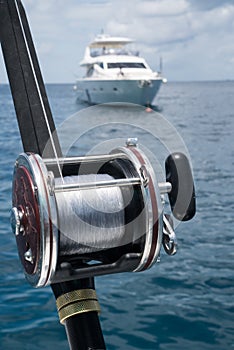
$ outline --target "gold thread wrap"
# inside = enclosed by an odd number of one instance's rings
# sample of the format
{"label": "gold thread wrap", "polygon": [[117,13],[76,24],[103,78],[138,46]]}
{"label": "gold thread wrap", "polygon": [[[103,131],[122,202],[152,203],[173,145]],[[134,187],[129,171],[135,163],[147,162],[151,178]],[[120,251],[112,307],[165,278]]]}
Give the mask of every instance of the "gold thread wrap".
{"label": "gold thread wrap", "polygon": [[63,325],[66,319],[75,315],[87,312],[91,312],[94,311],[100,313],[100,307],[95,290],[91,289],[81,289],[83,290],[78,290],[70,292],[60,296],[56,302],[60,321]]}
{"label": "gold thread wrap", "polygon": [[66,319],[75,315],[83,313],[88,312],[94,311],[100,313],[100,306],[98,301],[96,300],[83,300],[85,301],[75,302],[77,303],[70,304],[61,309],[58,313],[59,313],[60,323],[63,325]]}
{"label": "gold thread wrap", "polygon": [[90,299],[97,299],[96,291],[93,289],[80,289],[82,290],[77,290],[66,293],[57,298],[56,303],[58,311],[62,308],[68,304],[73,303],[77,301],[85,300]]}

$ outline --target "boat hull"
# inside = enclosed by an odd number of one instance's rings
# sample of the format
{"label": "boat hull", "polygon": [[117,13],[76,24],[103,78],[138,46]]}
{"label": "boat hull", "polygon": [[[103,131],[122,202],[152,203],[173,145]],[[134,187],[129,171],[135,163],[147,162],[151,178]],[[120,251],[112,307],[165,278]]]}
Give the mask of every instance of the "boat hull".
{"label": "boat hull", "polygon": [[83,78],[85,79],[78,80],[76,87],[78,95],[78,99],[85,102],[91,104],[114,103],[118,102],[139,104],[140,105],[151,105],[160,87],[162,82],[162,78],[153,79],[147,80],[142,79],[108,80],[93,80]]}

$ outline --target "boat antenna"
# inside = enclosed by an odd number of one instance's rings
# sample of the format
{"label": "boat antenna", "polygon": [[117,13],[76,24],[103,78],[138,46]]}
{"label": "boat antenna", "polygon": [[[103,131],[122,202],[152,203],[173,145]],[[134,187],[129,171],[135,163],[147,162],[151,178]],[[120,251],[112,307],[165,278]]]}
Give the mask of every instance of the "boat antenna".
{"label": "boat antenna", "polygon": [[160,54],[159,65],[159,71],[161,75],[163,72],[163,59],[161,55]]}

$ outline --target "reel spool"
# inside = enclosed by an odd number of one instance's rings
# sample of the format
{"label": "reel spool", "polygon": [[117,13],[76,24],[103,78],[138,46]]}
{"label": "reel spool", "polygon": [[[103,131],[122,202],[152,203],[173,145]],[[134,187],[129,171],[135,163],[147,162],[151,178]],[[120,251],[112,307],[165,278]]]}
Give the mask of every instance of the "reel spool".
{"label": "reel spool", "polygon": [[[174,254],[176,250],[176,241],[174,235],[174,231],[169,219],[163,213],[164,194],[170,192],[172,187],[170,182],[157,183],[153,169],[145,154],[137,147],[135,139],[129,139],[126,146],[114,150],[108,155],[104,155],[57,159],[43,159],[37,154],[22,153],[16,161],[13,180],[13,205],[11,217],[12,229],[15,234],[20,258],[26,278],[31,285],[39,287],[58,282],[106,274],[128,271],[141,271],[149,268],[158,259],[162,243],[168,254]],[[193,216],[195,212],[195,203]]]}

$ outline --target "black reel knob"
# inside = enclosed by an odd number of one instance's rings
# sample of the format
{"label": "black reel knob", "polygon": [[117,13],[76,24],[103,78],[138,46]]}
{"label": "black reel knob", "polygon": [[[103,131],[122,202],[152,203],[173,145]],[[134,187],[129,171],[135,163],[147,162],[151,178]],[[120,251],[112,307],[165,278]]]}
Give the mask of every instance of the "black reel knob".
{"label": "black reel knob", "polygon": [[195,214],[196,210],[195,191],[193,177],[191,169],[188,158],[184,154],[180,152],[176,152],[168,156],[165,163],[166,177],[166,181],[171,183],[172,187],[171,191],[168,194],[171,208],[173,214],[175,218],[181,221],[187,221],[193,218]]}

